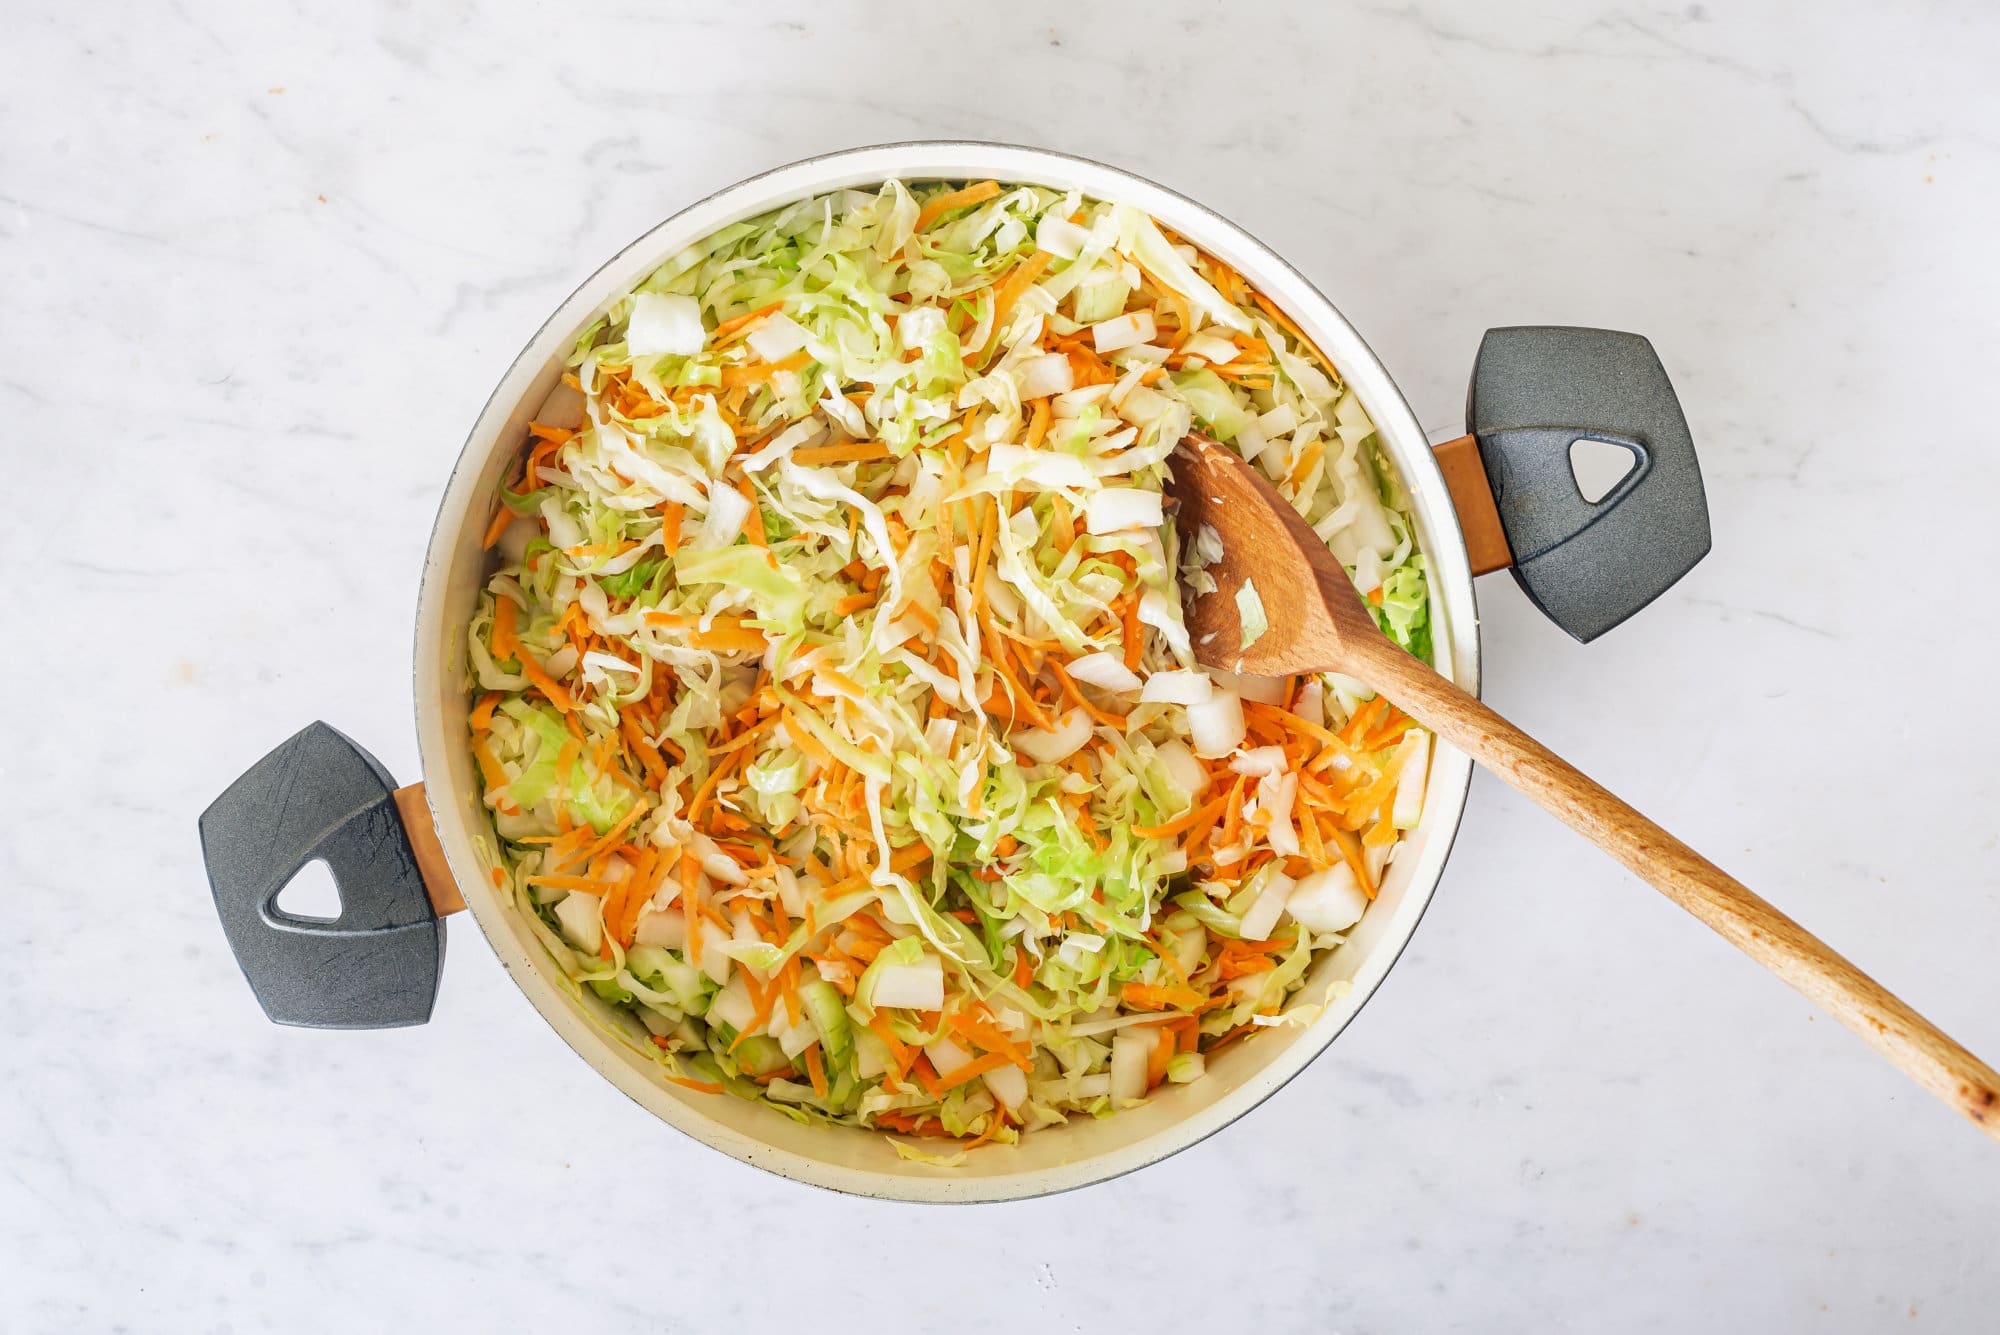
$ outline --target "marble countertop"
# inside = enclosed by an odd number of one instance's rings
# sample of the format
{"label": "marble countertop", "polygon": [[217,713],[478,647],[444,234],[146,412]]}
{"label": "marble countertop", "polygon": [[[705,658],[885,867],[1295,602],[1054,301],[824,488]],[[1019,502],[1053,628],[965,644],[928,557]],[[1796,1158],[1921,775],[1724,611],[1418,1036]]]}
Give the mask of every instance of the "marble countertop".
{"label": "marble countertop", "polygon": [[199,859],[194,816],[241,768],[308,720],[325,718],[416,778],[408,669],[417,569],[443,480],[492,382],[539,320],[605,256],[675,208],[755,170],[841,145],[932,135],[1038,142],[1123,164],[1227,211],[1305,269],[1371,339],[1436,437],[1458,433],[1471,355],[1487,325],[1577,322],[1646,332],[1676,379],[1707,471],[1714,554],[1643,616],[1587,648],[1567,641],[1503,577],[1482,583],[1488,698],[1787,909],[1979,1052],[2000,1056],[2000,723],[1991,702],[2000,608],[1983,579],[2000,561],[1990,395],[2000,331],[1993,221],[2000,208],[2000,12],[1982,4],[1302,5],[710,5],[71,5],[29,0],[8,10],[9,77],[0,88],[0,328],[17,698],[0,769],[14,832],[0,847],[12,940],[0,958],[0,1325],[25,1330],[743,1329],[781,1315],[824,1329],[1960,1331],[1989,1327],[2000,1291],[2000,1153],[1807,1004],[1495,782],[1482,777],[1436,902],[1400,966],[1344,1038],[1279,1097],[1226,1133],[1135,1177],[1043,1202],[948,1211],[848,1201],[769,1178],[673,1135],[590,1071],[530,1011],[467,922],[429,1027],[363,1034],[280,1030],[263,1022],[222,943]]}

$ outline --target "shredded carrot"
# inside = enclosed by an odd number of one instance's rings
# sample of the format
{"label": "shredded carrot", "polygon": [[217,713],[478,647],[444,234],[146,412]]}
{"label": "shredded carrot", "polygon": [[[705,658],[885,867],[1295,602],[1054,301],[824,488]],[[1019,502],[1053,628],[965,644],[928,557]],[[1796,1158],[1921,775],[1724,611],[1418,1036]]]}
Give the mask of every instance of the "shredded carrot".
{"label": "shredded carrot", "polygon": [[960,189],[943,193],[932,198],[919,212],[914,227],[915,232],[922,233],[947,212],[985,202],[998,196],[1000,188],[996,181],[986,180]]}
{"label": "shredded carrot", "polygon": [[1354,835],[1334,824],[1329,831],[1343,859],[1347,863],[1367,897],[1372,900],[1376,894],[1376,886],[1368,871],[1360,846]]}
{"label": "shredded carrot", "polygon": [[975,1058],[953,1069],[949,1075],[939,1077],[940,1089],[948,1091],[979,1077],[990,1071],[1010,1064],[1009,1057],[997,1052]]}
{"label": "shredded carrot", "polygon": [[828,1086],[819,1044],[815,1042],[806,1049],[803,1054],[812,1086],[817,1097],[826,1098],[828,1091]]}
{"label": "shredded carrot", "polygon": [[910,1072],[933,1100],[941,1100],[947,1090],[927,1055],[918,1054],[911,1065]]}
{"label": "shredded carrot", "polygon": [[745,477],[737,489],[750,506],[745,525],[745,532],[752,545],[759,547],[768,547],[760,501],[751,478]]}
{"label": "shredded carrot", "polygon": [[489,792],[506,787],[510,781],[506,771],[492,751],[483,736],[475,735],[472,741],[474,754]]}
{"label": "shredded carrot", "polygon": [[1099,708],[1089,701],[1061,663],[1051,659],[1049,663],[1065,692],[1096,722],[1124,731],[1127,726],[1127,718],[1123,715],[1113,714]]}
{"label": "shredded carrot", "polygon": [[831,464],[885,460],[892,457],[889,447],[880,441],[858,441],[846,443],[802,448],[793,451],[790,457],[791,461],[803,465],[817,466]]}
{"label": "shredded carrot", "polygon": [[976,1017],[961,1010],[946,1015],[945,1023],[972,1044],[985,1051],[1001,1054],[1007,1062],[1026,1070],[1032,1069],[1032,1060],[1030,1054],[1001,1031],[993,1021]]}
{"label": "shredded carrot", "polygon": [[1340,741],[1339,736],[1331,731],[1282,708],[1256,701],[1245,700],[1243,704],[1246,713],[1251,719],[1264,721],[1293,732],[1303,737],[1329,745]]}
{"label": "shredded carrot", "polygon": [[1030,449],[1038,449],[1044,441],[1052,416],[1052,411],[1047,397],[1034,399],[1029,425],[1023,439],[1024,447]]}
{"label": "shredded carrot", "polygon": [[801,349],[776,362],[757,362],[722,367],[720,371],[719,385],[723,388],[763,384],[781,372],[801,370],[811,362],[811,356],[805,349]]}
{"label": "shredded carrot", "polygon": [[484,535],[482,542],[482,549],[490,549],[495,546],[506,529],[511,523],[514,517],[512,511],[504,504],[499,506]]}
{"label": "shredded carrot", "polygon": [[1230,1045],[1254,1031],[1256,1027],[1254,1023],[1245,1023],[1226,1032],[1210,1044],[1206,1051],[1212,1054]]}
{"label": "shredded carrot", "polygon": [[693,630],[687,638],[694,648],[719,652],[763,652],[768,645],[764,632],[739,624],[726,627],[719,618],[717,623],[708,630]]}
{"label": "shredded carrot", "polygon": [[527,884],[559,889],[572,890],[603,896],[612,888],[610,883],[599,878],[577,875],[544,875],[536,874],[525,878]]}
{"label": "shredded carrot", "polygon": [[899,1074],[909,1066],[914,1056],[913,1050],[896,1036],[886,1017],[879,1011],[870,1016],[866,1026],[886,1045]]}
{"label": "shredded carrot", "polygon": [[1153,1048],[1148,1054],[1146,1082],[1148,1089],[1154,1088],[1165,1078],[1168,1065],[1177,1050],[1178,1037],[1171,1028],[1161,1026]]}
{"label": "shredded carrot", "polygon": [[989,664],[1021,715],[1036,726],[1047,730],[1054,725],[1035,703],[1033,696],[1011,670],[999,635],[994,631],[991,620],[981,609],[980,621],[988,636],[987,655]]}
{"label": "shredded carrot", "polygon": [[641,799],[633,803],[630,809],[602,836],[581,853],[576,860],[588,861],[600,853],[614,848],[621,840],[624,833],[635,823],[649,812],[651,806]]}
{"label": "shredded carrot", "polygon": [[1129,981],[1121,987],[1120,996],[1126,1005],[1139,1010],[1189,1009],[1200,1006],[1204,1000],[1203,996],[1192,988],[1183,986],[1153,985]]}
{"label": "shredded carrot", "polygon": [[1127,594],[1122,614],[1122,656],[1124,664],[1128,671],[1136,671],[1140,665],[1144,641],[1144,629],[1139,617],[1140,592],[1135,588]]}
{"label": "shredded carrot", "polygon": [[914,1117],[908,1114],[889,1111],[874,1113],[874,1121],[904,1134],[928,1138],[950,1138],[950,1134],[939,1120],[933,1117]]}
{"label": "shredded carrot", "polygon": [[784,303],[780,300],[721,322],[711,332],[710,341],[720,341],[728,338],[732,335],[762,321],[782,309]]}
{"label": "shredded carrot", "polygon": [[519,650],[519,659],[523,674],[560,712],[568,713],[576,706],[564,687],[548,674],[545,668],[524,650]]}
{"label": "shredded carrot", "polygon": [[838,617],[846,617],[873,604],[877,595],[872,592],[863,592],[836,600],[832,606],[832,613]]}
{"label": "shredded carrot", "polygon": [[479,701],[471,712],[469,719],[470,725],[474,731],[484,731],[490,729],[495,708],[503,698],[500,692],[487,692]]}
{"label": "shredded carrot", "polygon": [[695,822],[704,806],[725,774],[748,754],[747,750],[740,750],[730,754],[720,763],[714,766],[690,802],[685,818],[691,825]]}
{"label": "shredded carrot", "polygon": [[1339,739],[1350,746],[1358,745],[1388,706],[1387,698],[1377,695],[1358,709],[1339,733]]}
{"label": "shredded carrot", "polygon": [[1311,353],[1313,357],[1321,366],[1330,367],[1334,365],[1333,361],[1325,356],[1285,313],[1261,293],[1251,291],[1250,295],[1254,302],[1268,314],[1299,344]]}
{"label": "shredded carrot", "polygon": [[678,501],[666,501],[660,508],[662,519],[661,533],[664,550],[670,556],[678,551],[681,540],[681,533],[685,515],[685,505]]}
{"label": "shredded carrot", "polygon": [[995,288],[994,307],[991,328],[995,336],[1005,329],[1013,308],[1054,258],[1049,252],[1038,250],[1016,265]]}
{"label": "shredded carrot", "polygon": [[1189,829],[1204,820],[1212,821],[1222,814],[1230,799],[1228,794],[1223,794],[1204,806],[1192,806],[1179,816],[1161,825],[1150,827],[1133,827],[1130,832],[1139,838],[1160,839],[1171,838]]}
{"label": "shredded carrot", "polygon": [[495,659],[502,662],[514,659],[519,649],[516,631],[518,608],[511,598],[504,595],[496,595],[493,624],[491,634],[491,651]]}
{"label": "shredded carrot", "polygon": [[1286,486],[1296,489],[1300,487],[1325,452],[1325,440],[1314,438],[1300,452],[1300,456],[1286,480]]}

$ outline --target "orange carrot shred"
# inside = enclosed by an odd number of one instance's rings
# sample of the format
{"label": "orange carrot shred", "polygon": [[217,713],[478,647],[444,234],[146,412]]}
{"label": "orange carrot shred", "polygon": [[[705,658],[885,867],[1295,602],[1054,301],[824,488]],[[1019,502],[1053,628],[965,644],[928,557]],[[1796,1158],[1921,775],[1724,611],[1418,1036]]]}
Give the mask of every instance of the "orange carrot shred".
{"label": "orange carrot shred", "polygon": [[997,197],[1001,189],[996,181],[986,180],[960,189],[943,193],[932,198],[920,211],[914,225],[914,232],[924,232],[945,213],[955,209],[972,206]]}

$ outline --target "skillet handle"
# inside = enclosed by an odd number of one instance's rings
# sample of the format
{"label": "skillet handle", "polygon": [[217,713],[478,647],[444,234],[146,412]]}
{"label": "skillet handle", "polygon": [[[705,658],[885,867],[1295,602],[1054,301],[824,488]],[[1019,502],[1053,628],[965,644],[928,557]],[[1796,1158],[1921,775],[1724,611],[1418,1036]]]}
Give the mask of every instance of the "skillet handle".
{"label": "skillet handle", "polygon": [[[1635,334],[1588,328],[1546,326],[1491,329],[1484,337],[1473,371],[1467,413],[1470,436],[1438,447],[1438,456],[1461,516],[1476,574],[1508,565],[1533,603],[1577,640],[1588,642],[1624,621],[1673,585],[1711,549],[1710,525],[1700,469],[1686,421],[1666,372],[1648,340]],[[1571,466],[1570,447],[1581,439],[1602,442],[1630,452],[1633,466],[1610,491],[1595,501],[1585,499]]]}
{"label": "skillet handle", "polygon": [[[435,853],[434,869],[443,868],[429,821],[405,823],[412,788],[398,792],[386,770],[367,752],[322,721],[313,723],[258,761],[204,811],[198,825],[217,912],[234,955],[267,1017],[279,1024],[316,1028],[367,1029],[423,1024],[434,1006],[445,946],[444,924],[427,888],[419,850]],[[340,889],[340,914],[331,921],[298,917],[276,907],[277,896],[307,862],[324,859]]]}

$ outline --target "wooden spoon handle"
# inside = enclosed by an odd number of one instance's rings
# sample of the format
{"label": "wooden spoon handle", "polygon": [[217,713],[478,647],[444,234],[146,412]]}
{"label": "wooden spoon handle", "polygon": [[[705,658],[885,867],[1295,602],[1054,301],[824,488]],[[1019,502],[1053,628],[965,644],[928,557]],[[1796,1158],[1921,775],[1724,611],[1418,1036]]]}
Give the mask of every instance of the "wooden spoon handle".
{"label": "wooden spoon handle", "polygon": [[1561,819],[1860,1036],[1896,1067],[2000,1141],[2000,1075],[1796,922],[1465,691],[1384,641],[1382,655],[1370,654],[1369,679],[1402,710]]}

